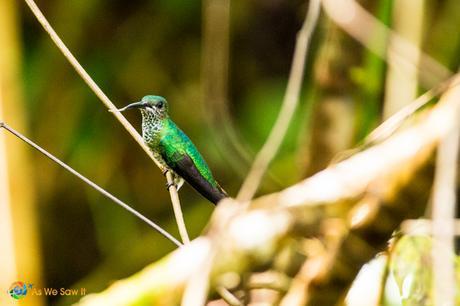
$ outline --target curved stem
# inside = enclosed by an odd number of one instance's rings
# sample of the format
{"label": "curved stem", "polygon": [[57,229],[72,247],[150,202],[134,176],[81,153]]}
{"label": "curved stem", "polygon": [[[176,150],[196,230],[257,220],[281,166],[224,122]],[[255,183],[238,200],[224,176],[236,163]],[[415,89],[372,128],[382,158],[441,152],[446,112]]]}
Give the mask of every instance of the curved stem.
{"label": "curved stem", "polygon": [[309,9],[303,25],[298,34],[288,83],[281,110],[268,138],[257,155],[245,180],[238,194],[237,199],[241,201],[248,201],[253,197],[270,163],[273,159],[278,151],[292,119],[298,103],[304,72],[305,63],[311,37],[316,26],[320,11],[320,0],[311,0],[309,3]]}

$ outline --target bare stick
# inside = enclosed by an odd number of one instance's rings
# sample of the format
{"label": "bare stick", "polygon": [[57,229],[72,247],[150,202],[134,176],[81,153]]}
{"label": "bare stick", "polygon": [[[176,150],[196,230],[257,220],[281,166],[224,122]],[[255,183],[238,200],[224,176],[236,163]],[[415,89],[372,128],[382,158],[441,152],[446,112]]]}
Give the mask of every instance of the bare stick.
{"label": "bare stick", "polygon": [[177,189],[174,183],[172,175],[170,171],[166,171],[166,175],[168,187],[172,203],[174,213],[176,220],[176,221],[182,241],[184,244],[188,244],[190,241],[188,234],[183,217],[180,202],[178,195]]}
{"label": "bare stick", "polygon": [[[51,38],[58,48],[86,83],[96,95],[106,106],[134,139],[162,171],[166,170],[164,166],[154,157],[152,153],[139,134],[135,129],[120,112],[117,112],[115,106],[94,81],[69,50],[51,26],[47,20],[33,0],[25,0],[25,1],[37,19]],[[181,208],[176,188],[170,188],[171,201],[173,205],[178,205],[179,209]],[[180,221],[176,220],[179,226]]]}
{"label": "bare stick", "polygon": [[458,74],[456,74],[451,77],[445,81],[434,87],[420,96],[415,100],[399,110],[399,111],[386,120],[375,129],[366,137],[364,145],[369,146],[382,141],[390,136],[395,130],[401,126],[403,122],[413,114],[431,101],[435,97],[447,90],[449,88],[460,85],[458,78]]}
{"label": "bare stick", "polygon": [[298,34],[288,83],[281,110],[267,140],[257,155],[245,180],[238,194],[237,199],[241,201],[248,201],[253,197],[270,163],[273,159],[278,151],[284,137],[287,131],[295,110],[297,106],[303,78],[305,63],[310,41],[313,31],[316,26],[320,11],[320,0],[311,0],[306,18],[302,27]]}
{"label": "bare stick", "polygon": [[433,270],[434,305],[455,306],[455,293],[456,287],[455,283],[454,244],[454,238],[456,195],[456,181],[458,162],[459,138],[460,137],[458,120],[460,113],[457,106],[456,113],[458,118],[456,123],[445,137],[443,137],[438,148],[436,164],[436,168],[433,193],[433,246],[432,250]]}
{"label": "bare stick", "polygon": [[23,135],[19,132],[10,127],[4,122],[0,122],[0,129],[3,128],[38,151],[62,167],[69,172],[74,175],[97,191],[140,219],[149,225],[166,238],[168,239],[179,247],[183,246],[179,241],[158,225],[137,211],[108,192],[104,189],[87,178],[81,174],[35,143]]}

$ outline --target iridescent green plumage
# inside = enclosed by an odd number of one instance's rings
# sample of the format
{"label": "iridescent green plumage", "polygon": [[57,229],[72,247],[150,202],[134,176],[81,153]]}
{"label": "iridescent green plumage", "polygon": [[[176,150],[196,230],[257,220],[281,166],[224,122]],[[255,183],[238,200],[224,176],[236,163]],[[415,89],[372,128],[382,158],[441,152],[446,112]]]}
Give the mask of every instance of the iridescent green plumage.
{"label": "iridescent green plumage", "polygon": [[166,100],[159,96],[150,95],[145,97],[139,102],[133,103],[120,110],[121,111],[132,108],[140,108],[142,115],[142,132],[144,140],[154,154],[157,159],[173,173],[176,184],[180,187],[184,179],[202,195],[215,204],[227,195],[214,178],[207,164],[195,146],[186,134],[181,130],[177,126],[170,118],[168,114],[168,106]]}
{"label": "iridescent green plumage", "polygon": [[165,159],[168,165],[175,165],[182,160],[183,156],[187,155],[191,158],[199,172],[213,187],[217,187],[218,185],[205,161],[187,135],[180,130],[172,120],[168,118],[169,119],[164,119],[163,127],[160,133],[160,138],[159,149],[163,158]]}

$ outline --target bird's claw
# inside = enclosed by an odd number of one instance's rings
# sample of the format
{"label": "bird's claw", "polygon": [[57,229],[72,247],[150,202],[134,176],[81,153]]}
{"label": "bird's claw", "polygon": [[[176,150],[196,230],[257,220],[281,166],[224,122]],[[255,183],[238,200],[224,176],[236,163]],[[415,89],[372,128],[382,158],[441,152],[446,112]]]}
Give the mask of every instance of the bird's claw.
{"label": "bird's claw", "polygon": [[165,185],[167,190],[171,189],[169,188],[176,185],[172,182],[173,183],[166,183]]}
{"label": "bird's claw", "polygon": [[168,169],[164,169],[162,172],[163,176],[167,176],[166,175],[169,170]]}

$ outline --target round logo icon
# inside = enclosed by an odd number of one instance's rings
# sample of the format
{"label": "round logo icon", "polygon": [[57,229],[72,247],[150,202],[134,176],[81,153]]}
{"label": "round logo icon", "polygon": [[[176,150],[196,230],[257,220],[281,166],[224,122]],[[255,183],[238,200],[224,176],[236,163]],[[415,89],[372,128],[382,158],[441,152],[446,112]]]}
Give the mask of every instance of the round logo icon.
{"label": "round logo icon", "polygon": [[8,290],[8,294],[13,298],[17,300],[18,300],[26,296],[27,292],[27,285],[24,283],[20,281],[18,281],[13,283],[12,283],[9,289]]}

